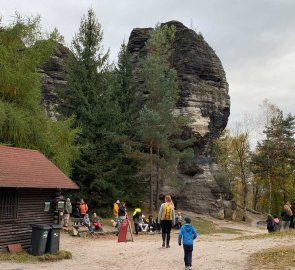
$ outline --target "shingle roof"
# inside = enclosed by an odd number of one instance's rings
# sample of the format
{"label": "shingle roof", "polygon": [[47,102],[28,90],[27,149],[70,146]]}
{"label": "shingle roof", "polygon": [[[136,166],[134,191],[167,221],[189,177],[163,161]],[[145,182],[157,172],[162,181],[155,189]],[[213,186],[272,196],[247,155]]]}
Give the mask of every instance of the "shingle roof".
{"label": "shingle roof", "polygon": [[39,151],[35,150],[11,147],[0,146],[0,187],[8,187],[31,188],[38,188],[71,189],[79,189],[79,187],[41,153]]}

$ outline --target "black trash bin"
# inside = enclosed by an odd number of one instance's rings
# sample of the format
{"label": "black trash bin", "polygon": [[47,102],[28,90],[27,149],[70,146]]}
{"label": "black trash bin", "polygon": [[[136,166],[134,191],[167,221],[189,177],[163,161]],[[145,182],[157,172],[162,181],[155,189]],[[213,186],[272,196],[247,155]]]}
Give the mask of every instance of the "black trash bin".
{"label": "black trash bin", "polygon": [[60,235],[60,231],[62,227],[61,225],[54,224],[50,226],[51,228],[50,232],[49,233],[46,248],[46,253],[57,253],[55,252],[59,251]]}
{"label": "black trash bin", "polygon": [[33,224],[31,225],[32,229],[32,242],[31,240],[32,246],[32,254],[35,256],[40,256],[44,254],[45,252],[48,235],[51,228],[50,226],[42,224]]}

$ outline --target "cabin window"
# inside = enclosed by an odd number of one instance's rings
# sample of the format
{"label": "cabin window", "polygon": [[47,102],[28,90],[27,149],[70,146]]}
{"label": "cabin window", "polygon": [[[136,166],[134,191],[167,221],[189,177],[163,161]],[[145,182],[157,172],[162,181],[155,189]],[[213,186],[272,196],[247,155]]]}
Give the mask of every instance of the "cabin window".
{"label": "cabin window", "polygon": [[17,191],[0,191],[0,220],[7,220],[16,219],[17,217],[18,195],[17,197]]}

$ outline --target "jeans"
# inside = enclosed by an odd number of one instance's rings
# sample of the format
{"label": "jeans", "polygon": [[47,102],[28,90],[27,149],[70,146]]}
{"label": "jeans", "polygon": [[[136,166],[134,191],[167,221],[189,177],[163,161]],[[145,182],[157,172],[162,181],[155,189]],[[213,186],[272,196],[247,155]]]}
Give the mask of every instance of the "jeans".
{"label": "jeans", "polygon": [[193,245],[183,245],[184,251],[184,258],[185,266],[192,266],[192,259]]}
{"label": "jeans", "polygon": [[282,221],[282,230],[289,230],[290,222],[291,221]]}
{"label": "jeans", "polygon": [[162,229],[162,238],[164,244],[166,239],[166,246],[169,246],[170,240],[170,233],[172,226],[172,220],[163,220],[161,221]]}

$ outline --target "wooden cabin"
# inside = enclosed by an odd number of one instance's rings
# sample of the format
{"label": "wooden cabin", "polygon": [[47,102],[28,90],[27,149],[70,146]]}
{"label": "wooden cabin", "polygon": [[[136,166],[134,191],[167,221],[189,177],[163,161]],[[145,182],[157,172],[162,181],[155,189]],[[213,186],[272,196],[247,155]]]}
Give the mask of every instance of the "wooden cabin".
{"label": "wooden cabin", "polygon": [[54,220],[54,212],[56,207],[54,199],[58,191],[66,189],[78,189],[79,187],[65,175],[50,161],[42,154],[39,151],[12,147],[0,146],[0,252],[6,251],[9,244],[21,244],[22,248],[27,249],[31,247],[31,232],[32,234],[31,224],[53,224]]}

